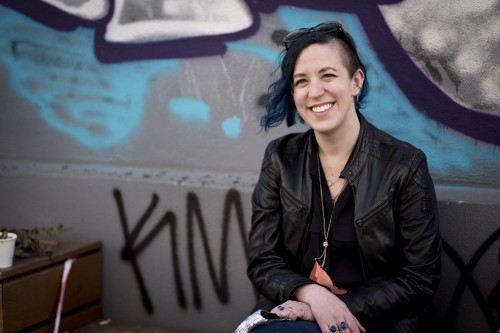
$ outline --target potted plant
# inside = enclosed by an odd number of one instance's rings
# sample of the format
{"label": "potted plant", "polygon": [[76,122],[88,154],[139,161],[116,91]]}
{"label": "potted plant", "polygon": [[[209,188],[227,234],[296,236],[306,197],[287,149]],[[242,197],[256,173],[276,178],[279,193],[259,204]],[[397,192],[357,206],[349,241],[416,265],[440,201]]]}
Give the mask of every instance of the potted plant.
{"label": "potted plant", "polygon": [[57,244],[54,240],[46,239],[49,237],[42,237],[46,235],[47,236],[52,237],[61,232],[67,230],[61,223],[58,227],[40,228],[36,227],[29,229],[13,229],[9,230],[3,229],[1,234],[13,234],[17,235],[17,239],[15,239],[15,243],[14,256],[20,258],[25,258],[37,255],[51,255],[53,246]]}
{"label": "potted plant", "polygon": [[12,266],[17,235],[14,233],[3,231],[0,235],[0,268],[7,268]]}

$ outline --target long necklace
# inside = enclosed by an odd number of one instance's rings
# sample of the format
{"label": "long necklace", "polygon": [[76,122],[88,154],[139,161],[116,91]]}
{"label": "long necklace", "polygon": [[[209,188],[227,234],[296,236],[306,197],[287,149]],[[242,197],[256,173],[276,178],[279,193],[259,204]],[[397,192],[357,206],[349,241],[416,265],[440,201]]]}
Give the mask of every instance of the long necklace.
{"label": "long necklace", "polygon": [[[314,260],[322,259],[322,262],[319,268],[323,269],[325,262],[326,258],[326,254],[328,246],[328,237],[332,223],[333,213],[333,208],[329,221],[328,228],[326,228],[326,223],[323,196],[320,165],[319,152],[317,155],[317,160],[319,180],[320,193],[321,205],[323,221],[323,229],[324,237],[323,248],[323,252],[321,256]],[[332,203],[334,208],[338,197],[342,193],[346,186],[348,182],[345,182],[338,194],[332,197]]]}
{"label": "long necklace", "polygon": [[336,183],[342,179],[342,178],[339,177],[336,181],[332,181],[329,179],[327,179],[327,183],[329,188],[333,187]]}
{"label": "long necklace", "polygon": [[[339,177],[338,176],[337,180],[333,181],[327,178],[326,173],[325,174],[325,179],[326,177],[328,187],[331,188],[338,182],[343,178],[340,178],[340,174]],[[332,176],[334,176],[333,169],[332,167],[331,171],[332,169]]]}

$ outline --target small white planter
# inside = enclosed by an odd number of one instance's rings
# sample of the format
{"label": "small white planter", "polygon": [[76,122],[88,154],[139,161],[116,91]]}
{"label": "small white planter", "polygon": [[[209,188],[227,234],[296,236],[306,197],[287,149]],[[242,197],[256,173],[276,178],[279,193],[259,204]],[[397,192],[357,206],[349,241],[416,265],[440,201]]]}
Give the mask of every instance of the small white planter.
{"label": "small white planter", "polygon": [[8,233],[8,237],[5,239],[0,239],[0,268],[7,268],[12,266],[14,254],[15,246],[17,235],[13,233]]}

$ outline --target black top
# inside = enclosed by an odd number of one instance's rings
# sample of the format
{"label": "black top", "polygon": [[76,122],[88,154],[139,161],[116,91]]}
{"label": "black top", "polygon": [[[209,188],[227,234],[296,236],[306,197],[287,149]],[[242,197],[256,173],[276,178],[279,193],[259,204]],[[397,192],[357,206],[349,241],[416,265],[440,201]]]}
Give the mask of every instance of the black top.
{"label": "black top", "polygon": [[[334,285],[341,288],[349,289],[363,282],[363,276],[358,246],[354,226],[354,199],[351,188],[347,185],[337,199],[334,207],[324,172],[320,164],[323,198],[323,202],[325,214],[325,225],[327,230],[331,216],[332,224],[328,237],[328,245],[325,264],[323,268],[329,275]],[[307,238],[306,251],[304,256],[303,271],[309,276],[314,266],[315,258],[319,258],[323,252],[324,232],[318,171],[317,158],[314,157],[309,160],[312,180],[312,207],[311,222]],[[313,156],[317,154],[317,145],[313,145]],[[323,259],[317,259],[320,266]]]}

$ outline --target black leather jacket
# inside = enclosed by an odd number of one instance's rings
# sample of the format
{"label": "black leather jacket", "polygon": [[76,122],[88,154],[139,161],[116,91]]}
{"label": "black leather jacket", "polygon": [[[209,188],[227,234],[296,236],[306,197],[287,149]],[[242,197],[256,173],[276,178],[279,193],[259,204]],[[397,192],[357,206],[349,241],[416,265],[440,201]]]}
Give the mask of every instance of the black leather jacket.
{"label": "black leather jacket", "polygon": [[[359,138],[351,157],[340,176],[346,179],[352,190],[355,203],[354,224],[360,251],[365,283],[340,297],[354,315],[372,318],[390,318],[399,332],[419,332],[422,325],[422,313],[428,309],[440,279],[441,238],[439,231],[434,186],[428,171],[425,154],[408,143],[398,140],[376,128],[358,113],[361,125]],[[302,246],[310,224],[311,191],[312,186],[309,168],[314,132],[310,130],[304,133],[290,134],[269,143],[263,159],[260,176],[252,196],[252,225],[249,238],[249,257],[248,276],[260,294],[275,303],[280,303],[293,298],[291,294],[294,289],[303,284],[314,283],[308,278],[309,272],[300,272],[304,251]]]}

